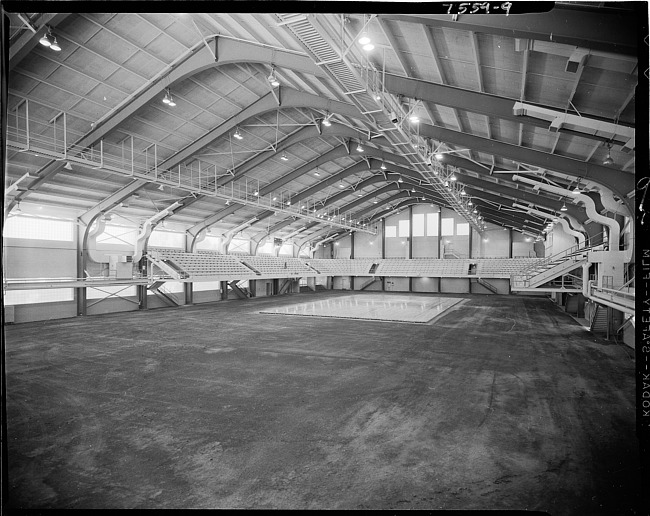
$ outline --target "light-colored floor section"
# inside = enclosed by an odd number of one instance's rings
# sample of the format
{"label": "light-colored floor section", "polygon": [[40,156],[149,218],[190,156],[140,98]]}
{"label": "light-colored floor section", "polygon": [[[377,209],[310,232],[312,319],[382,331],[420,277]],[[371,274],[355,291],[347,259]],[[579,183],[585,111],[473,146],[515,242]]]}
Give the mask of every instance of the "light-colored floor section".
{"label": "light-colored floor section", "polygon": [[358,319],[418,323],[427,323],[464,299],[408,295],[358,294],[321,300],[268,309],[260,312],[267,314],[293,315]]}

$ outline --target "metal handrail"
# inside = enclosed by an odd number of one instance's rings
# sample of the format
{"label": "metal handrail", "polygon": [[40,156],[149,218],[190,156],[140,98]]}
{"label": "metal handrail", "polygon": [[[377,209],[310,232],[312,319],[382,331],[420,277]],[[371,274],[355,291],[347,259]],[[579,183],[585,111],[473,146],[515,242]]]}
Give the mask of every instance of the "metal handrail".
{"label": "metal handrail", "polygon": [[590,250],[594,247],[590,245],[579,246],[581,245],[577,244],[575,245],[547,258],[542,259],[540,262],[533,264],[521,270],[518,275],[524,276],[528,274],[528,271],[537,271],[541,267],[553,261],[573,255],[581,252],[585,252]]}

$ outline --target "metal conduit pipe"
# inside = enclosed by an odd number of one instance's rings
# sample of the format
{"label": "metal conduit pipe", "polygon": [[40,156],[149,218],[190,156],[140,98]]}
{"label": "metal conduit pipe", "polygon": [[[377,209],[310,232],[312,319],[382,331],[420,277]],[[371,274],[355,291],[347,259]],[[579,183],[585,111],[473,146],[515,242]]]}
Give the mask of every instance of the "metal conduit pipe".
{"label": "metal conduit pipe", "polygon": [[[586,228],[574,217],[565,212],[560,216],[568,221],[572,229],[576,231],[581,232],[588,235]],[[527,210],[532,210],[532,212],[547,217],[547,218],[551,216],[548,212],[544,212],[533,208],[529,206],[514,203],[513,207],[522,209]]]}
{"label": "metal conduit pipe", "polygon": [[[571,228],[568,221],[564,218],[565,215],[558,217],[561,224],[566,233],[571,235],[575,237],[580,247],[583,247],[585,242],[585,238],[584,234]],[[552,215],[529,207],[527,209],[527,213],[532,214],[536,214],[541,216],[550,218]],[[515,204],[514,206],[519,206]]]}
{"label": "metal conduit pipe", "polygon": [[[589,196],[582,194],[575,194],[569,190],[557,187],[545,183],[539,182],[516,174],[511,178],[515,181],[524,182],[550,192],[563,196],[571,198],[572,197],[581,202],[585,205],[586,212],[591,219],[609,228],[609,239],[610,245],[618,246],[620,235],[620,226],[615,220],[604,216],[597,212],[594,201]],[[626,254],[626,261],[629,261]],[[631,251],[629,254],[631,259]]]}

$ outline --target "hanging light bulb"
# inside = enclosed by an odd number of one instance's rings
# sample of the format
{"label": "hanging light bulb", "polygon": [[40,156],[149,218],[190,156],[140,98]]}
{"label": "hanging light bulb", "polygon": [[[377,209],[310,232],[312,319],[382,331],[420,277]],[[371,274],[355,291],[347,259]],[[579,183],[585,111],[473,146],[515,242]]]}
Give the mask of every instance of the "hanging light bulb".
{"label": "hanging light bulb", "polygon": [[363,32],[361,36],[358,41],[360,45],[366,45],[372,42],[371,41],[371,40],[367,33],[368,32]]}
{"label": "hanging light bulb", "polygon": [[274,87],[281,85],[274,72],[276,68],[272,67],[270,75],[268,76],[268,80],[270,84]]}
{"label": "hanging light bulb", "polygon": [[44,46],[49,47],[51,46],[51,43],[47,36],[47,34],[43,34],[43,35],[38,42]]}
{"label": "hanging light bulb", "polygon": [[614,164],[614,162],[611,156],[611,144],[609,143],[607,143],[607,147],[608,151],[607,155],[604,161],[603,162],[604,165],[610,165]]}

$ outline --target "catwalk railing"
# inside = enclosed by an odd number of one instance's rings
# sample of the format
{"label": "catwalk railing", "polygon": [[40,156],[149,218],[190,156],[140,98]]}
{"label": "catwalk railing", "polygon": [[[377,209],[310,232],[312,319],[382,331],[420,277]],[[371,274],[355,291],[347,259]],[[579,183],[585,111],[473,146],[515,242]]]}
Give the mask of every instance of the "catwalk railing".
{"label": "catwalk railing", "polygon": [[291,199],[298,193],[286,190],[259,195],[266,185],[258,180],[245,177],[234,180],[235,168],[228,169],[206,160],[191,158],[188,163],[169,164],[174,157],[175,151],[143,138],[131,135],[118,137],[113,133],[91,145],[79,145],[87,136],[88,121],[30,100],[22,99],[9,112],[7,118],[7,148],[22,152],[29,152],[60,161],[140,179],[162,185],[182,188],[192,193],[219,198],[226,201],[269,210],[302,219],[344,229],[376,234],[376,230],[363,220],[357,220],[351,212],[342,212],[336,207],[324,207],[321,199],[309,198],[292,204]]}

